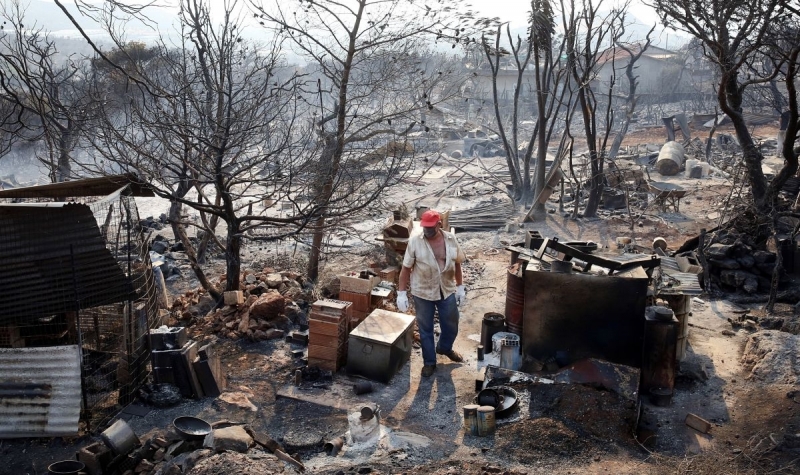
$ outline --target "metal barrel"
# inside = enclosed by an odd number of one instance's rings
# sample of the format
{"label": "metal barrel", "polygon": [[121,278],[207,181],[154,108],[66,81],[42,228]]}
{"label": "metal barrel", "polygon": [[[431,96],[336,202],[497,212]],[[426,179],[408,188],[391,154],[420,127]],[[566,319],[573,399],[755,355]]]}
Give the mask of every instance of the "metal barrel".
{"label": "metal barrel", "polygon": [[668,176],[673,176],[677,174],[683,164],[685,155],[685,149],[679,142],[671,141],[664,144],[659,153],[656,165],[656,169],[661,175]]}
{"label": "metal barrel", "polygon": [[508,331],[517,334],[521,336],[523,329],[524,289],[524,278],[518,276],[509,270],[507,280],[507,285],[505,309],[506,323]]}
{"label": "metal barrel", "polygon": [[492,352],[492,337],[495,333],[503,331],[506,329],[505,318],[502,314],[495,312],[489,312],[484,314],[482,324],[481,339],[481,343],[484,348],[484,352]]}
{"label": "metal barrel", "polygon": [[477,410],[477,435],[482,437],[492,435],[495,431],[496,425],[495,412],[495,408],[491,406],[480,406]]}
{"label": "metal barrel", "polygon": [[117,419],[111,426],[101,433],[101,438],[109,448],[113,450],[116,455],[125,455],[131,452],[140,442],[137,436],[127,423],[121,419]]}

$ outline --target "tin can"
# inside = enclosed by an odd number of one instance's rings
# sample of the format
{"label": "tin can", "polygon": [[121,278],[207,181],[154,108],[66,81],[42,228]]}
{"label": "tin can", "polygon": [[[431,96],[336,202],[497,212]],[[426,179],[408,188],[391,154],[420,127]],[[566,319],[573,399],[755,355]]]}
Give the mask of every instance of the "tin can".
{"label": "tin can", "polygon": [[477,435],[482,437],[494,434],[496,426],[495,412],[495,408],[491,406],[480,406],[477,410]]}
{"label": "tin can", "polygon": [[464,430],[472,435],[478,435],[478,417],[477,413],[479,406],[475,404],[468,404],[463,407],[464,419]]}

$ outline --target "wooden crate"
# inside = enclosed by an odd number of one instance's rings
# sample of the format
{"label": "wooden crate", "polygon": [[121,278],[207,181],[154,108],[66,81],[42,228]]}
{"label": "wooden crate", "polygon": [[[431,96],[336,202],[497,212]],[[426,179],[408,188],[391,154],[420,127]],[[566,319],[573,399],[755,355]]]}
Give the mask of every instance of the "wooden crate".
{"label": "wooden crate", "polygon": [[380,271],[380,276],[382,281],[395,282],[399,274],[399,269],[396,267],[389,267]]}
{"label": "wooden crate", "polygon": [[337,349],[345,344],[347,332],[340,335],[329,335],[314,333],[309,333],[309,345],[321,346],[324,347]]}
{"label": "wooden crate", "polygon": [[345,291],[340,291],[339,296],[340,300],[348,301],[353,303],[353,312],[367,312],[367,313],[371,310],[370,306],[371,300],[371,293],[357,293]]}
{"label": "wooden crate", "polygon": [[340,285],[340,291],[364,294],[369,294],[373,288],[380,283],[380,277],[372,277],[368,279],[362,279],[356,276],[339,275]]}
{"label": "wooden crate", "polygon": [[[347,332],[346,326],[341,323],[335,323],[317,320],[313,319],[309,319],[309,335],[317,335],[315,334],[337,337]],[[342,320],[347,321],[344,317]]]}
{"label": "wooden crate", "polygon": [[338,362],[315,358],[309,357],[308,360],[308,366],[313,366],[322,369],[334,372],[338,371],[339,367]]}
{"label": "wooden crate", "polygon": [[353,306],[352,302],[346,301],[327,299],[323,299],[315,302],[312,306],[309,318],[332,323],[338,323],[341,318],[347,318],[352,314]]}

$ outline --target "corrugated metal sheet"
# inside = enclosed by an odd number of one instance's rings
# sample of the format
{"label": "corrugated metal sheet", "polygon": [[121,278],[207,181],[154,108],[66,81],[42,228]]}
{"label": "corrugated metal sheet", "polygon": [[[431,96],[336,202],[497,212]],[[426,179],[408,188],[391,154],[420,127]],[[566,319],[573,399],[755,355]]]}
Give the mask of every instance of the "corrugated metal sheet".
{"label": "corrugated metal sheet", "polygon": [[699,282],[699,277],[697,274],[681,272],[674,257],[661,256],[662,284],[658,291],[659,294],[671,294],[698,295],[702,294],[702,289]]}
{"label": "corrugated metal sheet", "polygon": [[155,196],[152,190],[146,183],[142,183],[133,175],[116,175],[107,177],[89,178],[65,182],[6,190],[0,190],[0,198],[25,198],[29,199],[46,198],[63,199],[67,198],[109,195],[121,187],[129,185],[132,196],[149,197]]}
{"label": "corrugated metal sheet", "polygon": [[132,287],[116,259],[107,248],[90,206],[72,203],[60,206],[32,206],[0,205],[0,306],[0,324],[9,323],[23,324],[32,322],[36,318],[123,301],[135,295]]}
{"label": "corrugated metal sheet", "polygon": [[77,434],[81,405],[81,385],[80,352],[78,345],[29,348],[0,348],[0,438],[36,437],[43,436],[65,436]]}

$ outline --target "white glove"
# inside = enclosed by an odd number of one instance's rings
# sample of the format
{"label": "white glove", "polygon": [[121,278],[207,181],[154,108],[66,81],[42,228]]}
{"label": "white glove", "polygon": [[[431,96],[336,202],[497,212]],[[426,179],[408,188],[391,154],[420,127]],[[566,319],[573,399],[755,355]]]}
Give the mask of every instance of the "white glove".
{"label": "white glove", "polygon": [[460,306],[466,302],[466,298],[465,287],[464,285],[459,285],[457,286],[456,297],[457,305]]}
{"label": "white glove", "polygon": [[398,291],[396,303],[399,311],[403,312],[407,311],[409,307],[409,304],[407,295],[407,291]]}

